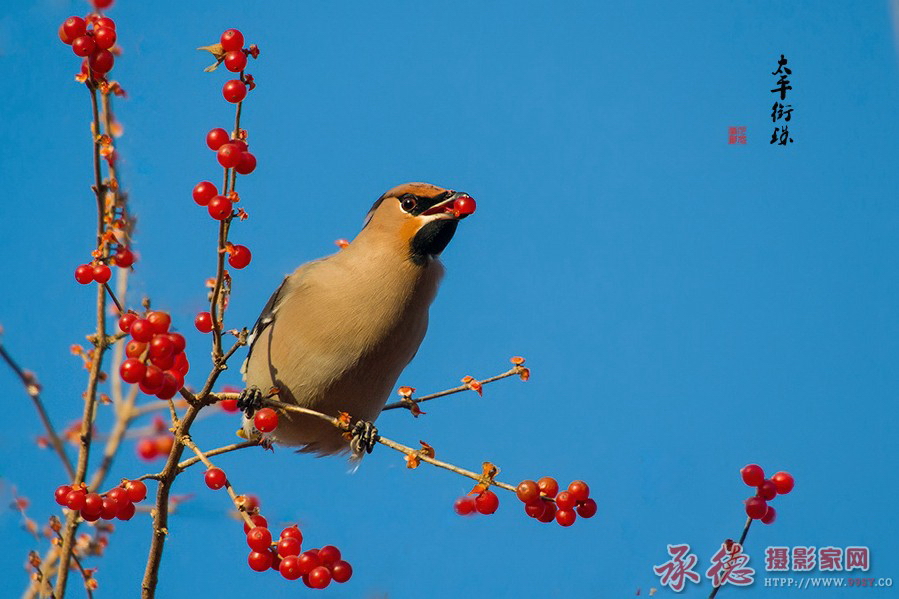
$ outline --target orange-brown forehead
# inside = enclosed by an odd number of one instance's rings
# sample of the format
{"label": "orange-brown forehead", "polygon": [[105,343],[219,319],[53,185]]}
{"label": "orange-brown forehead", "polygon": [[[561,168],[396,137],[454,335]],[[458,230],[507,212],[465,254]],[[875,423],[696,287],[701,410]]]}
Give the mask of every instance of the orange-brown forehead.
{"label": "orange-brown forehead", "polygon": [[427,183],[406,183],[393,188],[385,193],[382,197],[399,197],[405,194],[412,194],[421,197],[428,198],[436,196],[446,192],[446,189]]}

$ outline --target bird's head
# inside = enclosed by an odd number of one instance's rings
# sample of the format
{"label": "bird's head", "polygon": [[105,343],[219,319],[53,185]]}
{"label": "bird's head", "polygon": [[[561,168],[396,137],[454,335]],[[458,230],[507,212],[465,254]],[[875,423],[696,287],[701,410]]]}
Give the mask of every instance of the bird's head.
{"label": "bird's head", "polygon": [[452,239],[459,221],[474,212],[476,207],[475,201],[468,194],[446,189],[426,183],[408,183],[396,187],[383,194],[373,205],[366,218],[363,230],[375,230],[379,233],[387,235],[395,241],[401,251],[408,251],[409,258],[416,264],[423,265],[441,253]]}

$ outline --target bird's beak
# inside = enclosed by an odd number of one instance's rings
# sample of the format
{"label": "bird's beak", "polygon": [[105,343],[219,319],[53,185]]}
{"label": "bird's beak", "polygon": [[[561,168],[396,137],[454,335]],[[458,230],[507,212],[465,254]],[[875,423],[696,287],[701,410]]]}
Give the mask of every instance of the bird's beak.
{"label": "bird's beak", "polygon": [[421,214],[427,216],[438,214],[445,214],[449,218],[461,219],[475,212],[476,208],[476,202],[472,197],[463,192],[453,192],[449,198],[433,206]]}

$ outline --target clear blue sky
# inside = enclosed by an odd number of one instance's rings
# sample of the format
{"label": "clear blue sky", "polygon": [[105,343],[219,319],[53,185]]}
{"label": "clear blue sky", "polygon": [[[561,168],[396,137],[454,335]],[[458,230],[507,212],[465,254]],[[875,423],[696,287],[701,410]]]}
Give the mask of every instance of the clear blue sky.
{"label": "clear blue sky", "polygon": [[[234,25],[262,50],[243,120],[260,167],[239,184],[250,219],[233,227],[233,239],[252,248],[254,263],[236,275],[228,326],[250,326],[280,277],[301,263],[333,251],[333,239],[355,235],[372,200],[399,182],[422,180],[470,192],[479,211],[463,223],[444,257],[447,270],[427,339],[400,381],[426,392],[503,370],[514,353],[527,356],[533,379],[492,384],[480,400],[473,393],[431,403],[419,420],[397,411],[377,421],[384,435],[412,445],[426,439],[443,459],[471,468],[491,459],[508,483],[552,473],[564,482],[585,478],[600,504],[599,515],[569,528],[537,525],[507,493],[496,515],[463,520],[450,507],[469,482],[429,467],[407,472],[399,455],[381,447],[351,476],[341,460],[254,451],[217,460],[240,491],[258,493],[270,521],[301,523],[310,546],[336,543],[356,568],[352,582],[327,591],[333,597],[627,597],[660,585],[651,568],[666,559],[666,543],[691,543],[704,569],[721,540],[739,535],[747,491],[737,470],[749,461],[796,475],[796,490],[774,502],[780,516],[774,526],[753,526],[746,548],[763,579],[763,547],[770,545],[869,545],[872,576],[899,579],[899,545],[895,533],[896,390],[899,385],[897,100],[897,55],[889,2],[524,2],[499,6],[480,2],[120,2],[112,11],[124,52],[113,73],[130,94],[120,102],[122,176],[139,221],[133,306],[146,291],[188,337],[192,384],[197,386],[210,341],[192,329],[193,316],[204,304],[204,280],[213,274],[215,225],[189,198],[193,184],[220,173],[202,138],[210,127],[230,125],[234,111],[219,95],[225,73],[204,74],[209,58],[195,50]],[[71,277],[94,243],[87,93],[71,80],[79,61],[55,36],[63,18],[87,11],[85,2],[42,1],[9,5],[0,16],[0,64],[5,76],[0,251],[4,257],[0,304],[4,343],[24,365],[39,372],[48,406],[60,428],[80,416],[86,374],[67,348],[90,332],[94,294]],[[203,487],[200,469],[181,477],[174,492],[196,496],[172,518],[159,596],[297,596],[303,585],[249,571],[241,526],[227,517],[228,499]],[[11,372],[0,369],[10,426],[0,441],[3,504],[12,484],[33,500],[32,515],[44,519],[64,474],[51,453],[34,449],[41,425]],[[149,541],[148,520],[139,517],[120,527],[97,573],[103,591],[135,596]],[[33,544],[9,510],[0,514],[0,580],[14,593],[25,580],[21,565]],[[792,146],[770,146],[773,71],[782,52],[792,68]],[[207,449],[232,441],[238,419],[219,415],[197,426],[196,440]],[[111,478],[150,472],[128,447]],[[721,595],[781,596],[757,582],[751,590],[724,589]],[[728,126],[747,126],[748,144],[728,145]],[[711,584],[705,579],[684,596],[707,596]],[[856,595],[831,589],[826,599]]]}

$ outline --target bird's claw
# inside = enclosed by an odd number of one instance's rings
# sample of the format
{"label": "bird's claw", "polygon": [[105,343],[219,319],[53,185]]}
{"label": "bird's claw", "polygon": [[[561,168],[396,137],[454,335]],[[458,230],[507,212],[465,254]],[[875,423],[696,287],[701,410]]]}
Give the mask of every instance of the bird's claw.
{"label": "bird's claw", "polygon": [[263,395],[258,387],[252,386],[242,391],[237,400],[237,407],[244,412],[247,418],[251,418],[255,412],[262,407]]}
{"label": "bird's claw", "polygon": [[372,422],[359,420],[361,421],[357,421],[350,432],[351,436],[350,446],[354,454],[360,455],[364,452],[371,453],[380,436],[377,429]]}

